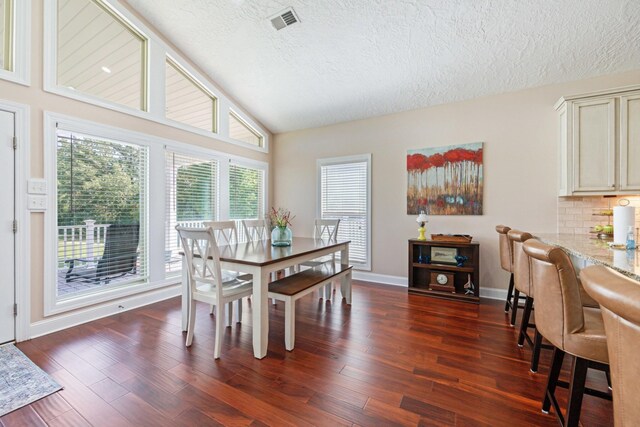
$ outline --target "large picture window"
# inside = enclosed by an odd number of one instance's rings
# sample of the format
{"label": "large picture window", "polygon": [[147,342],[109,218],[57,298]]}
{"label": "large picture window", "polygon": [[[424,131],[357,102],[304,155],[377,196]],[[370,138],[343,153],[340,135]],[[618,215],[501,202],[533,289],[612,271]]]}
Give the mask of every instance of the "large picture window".
{"label": "large picture window", "polygon": [[350,240],[349,253],[349,261],[356,269],[371,270],[370,231],[370,155],[363,155],[350,157],[327,159],[318,160],[319,178],[319,214],[322,219],[341,219],[338,234],[338,240]]}
{"label": "large picture window", "polygon": [[147,39],[136,31],[99,0],[58,0],[57,21],[57,84],[101,99],[136,109],[146,110],[146,61]]}
{"label": "large picture window", "polygon": [[187,74],[184,70],[171,60],[167,58],[166,65],[166,117],[170,119],[208,131],[212,132],[216,132],[216,111],[217,99],[206,90],[197,82]]}
{"label": "large picture window", "polygon": [[57,173],[57,298],[62,299],[88,293],[93,293],[115,286],[125,286],[130,283],[147,280],[147,179],[148,149],[137,145],[107,140],[102,138],[58,130],[57,135],[56,167]]}
{"label": "large picture window", "polygon": [[178,271],[181,267],[180,248],[180,242],[175,228],[177,225],[189,227],[201,227],[206,220],[218,220],[218,162],[214,160],[209,160],[168,151],[165,156],[166,162],[165,168],[166,174],[166,196],[165,261],[165,271],[170,272]]}

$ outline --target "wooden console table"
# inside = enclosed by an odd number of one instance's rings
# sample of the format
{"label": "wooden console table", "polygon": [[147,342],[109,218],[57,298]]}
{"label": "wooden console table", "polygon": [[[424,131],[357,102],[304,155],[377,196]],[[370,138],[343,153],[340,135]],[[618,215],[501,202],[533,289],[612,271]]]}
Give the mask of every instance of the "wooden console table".
{"label": "wooden console table", "polygon": [[[408,292],[453,300],[458,300],[475,303],[479,303],[480,276],[479,265],[479,243],[464,243],[410,239],[408,243]],[[443,257],[438,257],[442,252],[449,253],[455,252],[459,255],[467,257],[462,266],[457,266],[452,259],[450,263],[442,261]],[[473,284],[474,288],[472,293],[468,293],[464,286],[470,279]]]}

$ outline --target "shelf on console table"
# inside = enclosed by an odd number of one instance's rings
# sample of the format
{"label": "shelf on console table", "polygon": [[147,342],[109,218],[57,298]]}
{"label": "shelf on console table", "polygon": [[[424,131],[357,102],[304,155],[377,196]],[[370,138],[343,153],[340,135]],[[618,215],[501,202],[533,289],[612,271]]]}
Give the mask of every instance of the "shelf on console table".
{"label": "shelf on console table", "polygon": [[[408,292],[441,298],[475,303],[479,302],[480,277],[479,266],[479,243],[446,242],[442,241],[408,239]],[[469,257],[463,266],[433,263],[418,263],[419,255],[431,257],[431,247],[457,248],[458,254]],[[453,283],[455,287],[455,292],[438,291],[429,289],[432,273],[441,273],[450,275],[453,279]],[[465,295],[464,284],[468,282],[469,276],[475,286],[473,294]]]}

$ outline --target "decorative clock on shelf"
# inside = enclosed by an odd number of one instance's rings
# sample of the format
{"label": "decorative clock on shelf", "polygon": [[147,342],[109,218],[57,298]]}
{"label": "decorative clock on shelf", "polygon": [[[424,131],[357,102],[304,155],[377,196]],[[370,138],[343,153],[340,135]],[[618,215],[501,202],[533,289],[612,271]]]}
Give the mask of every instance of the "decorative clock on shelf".
{"label": "decorative clock on shelf", "polygon": [[439,271],[435,270],[430,272],[430,279],[429,288],[430,290],[455,293],[454,278],[454,274],[451,272]]}

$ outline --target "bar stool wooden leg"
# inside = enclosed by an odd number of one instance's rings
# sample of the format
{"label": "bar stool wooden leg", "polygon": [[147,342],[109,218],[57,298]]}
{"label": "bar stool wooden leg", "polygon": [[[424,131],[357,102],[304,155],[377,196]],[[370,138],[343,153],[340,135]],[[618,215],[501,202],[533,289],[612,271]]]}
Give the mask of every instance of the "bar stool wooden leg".
{"label": "bar stool wooden leg", "polygon": [[510,275],[510,279],[508,288],[507,297],[505,304],[505,313],[508,313],[510,309],[512,306],[512,301],[514,286],[514,275],[512,272]]}
{"label": "bar stool wooden leg", "polygon": [[570,384],[568,404],[565,422],[565,427],[578,427],[582,402],[585,391],[585,385],[588,366],[588,360],[577,357],[573,358],[571,378]]}
{"label": "bar stool wooden leg", "polygon": [[527,334],[527,330],[529,325],[530,315],[532,310],[533,304],[533,298],[527,296],[526,299],[523,312],[517,344],[520,348],[523,346]]}
{"label": "bar stool wooden leg", "polygon": [[542,407],[542,412],[549,413],[550,407],[553,402],[555,408],[561,418],[562,415],[559,411],[555,397],[555,392],[565,353],[565,352],[554,347],[552,363],[549,372],[549,374]]}
{"label": "bar stool wooden leg", "polygon": [[538,369],[540,353],[542,344],[542,336],[536,328],[535,333],[534,344],[532,356],[530,369],[532,373],[537,373]]}
{"label": "bar stool wooden leg", "polygon": [[516,289],[514,289],[513,294],[512,313],[510,322],[510,326],[515,326],[518,307],[519,305],[519,291]]}

